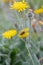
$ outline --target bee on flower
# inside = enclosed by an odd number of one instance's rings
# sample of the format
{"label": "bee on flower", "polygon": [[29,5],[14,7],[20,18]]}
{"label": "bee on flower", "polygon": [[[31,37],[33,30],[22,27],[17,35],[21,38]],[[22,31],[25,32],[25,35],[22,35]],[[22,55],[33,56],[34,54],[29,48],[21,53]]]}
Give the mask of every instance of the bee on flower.
{"label": "bee on flower", "polygon": [[29,28],[26,28],[22,30],[19,32],[19,37],[21,38],[25,38],[29,36]]}

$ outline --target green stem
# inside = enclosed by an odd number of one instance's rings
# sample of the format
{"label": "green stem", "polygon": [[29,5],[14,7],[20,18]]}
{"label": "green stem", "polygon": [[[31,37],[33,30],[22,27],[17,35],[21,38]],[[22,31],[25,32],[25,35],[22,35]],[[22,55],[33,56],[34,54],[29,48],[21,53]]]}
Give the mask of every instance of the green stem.
{"label": "green stem", "polygon": [[23,41],[25,44],[25,46],[28,52],[28,58],[30,55],[31,60],[32,60],[33,65],[35,65],[33,60],[32,59],[32,57],[29,50],[28,45],[25,41],[26,40],[20,39],[22,40],[23,40]]}
{"label": "green stem", "polygon": [[30,19],[29,24],[30,22],[29,27],[30,25],[30,34],[29,39],[31,42],[31,21],[31,17],[28,19]]}
{"label": "green stem", "polygon": [[28,47],[26,43],[26,48],[28,51],[28,57],[29,55],[32,61],[33,65],[35,65],[30,52]]}

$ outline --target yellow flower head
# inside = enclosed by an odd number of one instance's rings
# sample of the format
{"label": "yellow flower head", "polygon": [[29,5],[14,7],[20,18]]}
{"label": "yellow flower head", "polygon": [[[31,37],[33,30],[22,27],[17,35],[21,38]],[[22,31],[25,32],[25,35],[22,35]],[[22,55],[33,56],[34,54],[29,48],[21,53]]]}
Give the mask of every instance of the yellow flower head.
{"label": "yellow flower head", "polygon": [[34,12],[35,14],[39,14],[43,13],[43,9],[41,7],[40,9],[36,9]]}
{"label": "yellow flower head", "polygon": [[21,30],[19,34],[20,39],[21,38],[25,38],[28,37],[29,33],[29,28],[24,28],[26,29]]}
{"label": "yellow flower head", "polygon": [[24,10],[29,7],[31,6],[28,6],[26,2],[14,2],[13,6],[12,4],[10,8],[10,9],[14,9],[19,11],[20,12]]}
{"label": "yellow flower head", "polygon": [[2,34],[3,37],[9,39],[16,35],[17,33],[17,31],[15,30],[9,30],[5,32]]}

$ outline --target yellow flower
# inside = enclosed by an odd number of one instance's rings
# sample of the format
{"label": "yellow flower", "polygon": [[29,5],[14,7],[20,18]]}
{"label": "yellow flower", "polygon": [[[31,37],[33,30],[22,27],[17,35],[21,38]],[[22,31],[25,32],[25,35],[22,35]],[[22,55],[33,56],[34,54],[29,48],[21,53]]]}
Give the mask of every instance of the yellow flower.
{"label": "yellow flower", "polygon": [[41,7],[40,9],[36,9],[34,12],[35,14],[39,14],[43,13],[43,9]]}
{"label": "yellow flower", "polygon": [[17,31],[15,30],[9,30],[5,32],[2,34],[3,37],[9,39],[16,35],[17,33]]}
{"label": "yellow flower", "polygon": [[20,39],[21,38],[25,38],[29,36],[29,28],[24,28],[26,29],[21,30],[19,34]]}
{"label": "yellow flower", "polygon": [[12,4],[10,8],[10,9],[14,9],[19,11],[20,12],[24,10],[29,7],[31,6],[27,5],[27,3],[25,2],[14,2],[13,6]]}

